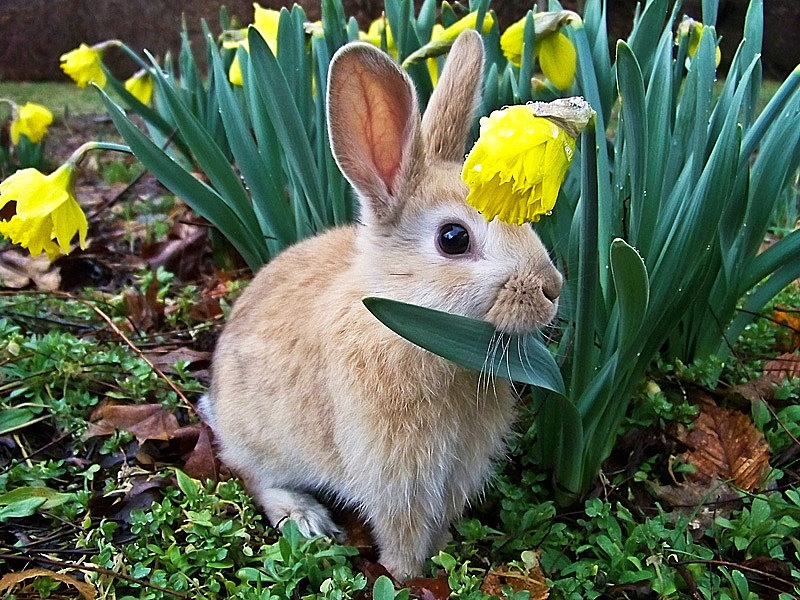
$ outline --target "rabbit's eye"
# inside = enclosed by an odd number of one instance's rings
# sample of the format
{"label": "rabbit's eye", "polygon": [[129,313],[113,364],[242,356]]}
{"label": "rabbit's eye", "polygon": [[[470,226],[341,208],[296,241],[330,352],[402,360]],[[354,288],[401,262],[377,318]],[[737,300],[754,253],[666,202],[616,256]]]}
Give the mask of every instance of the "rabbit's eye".
{"label": "rabbit's eye", "polygon": [[441,252],[448,255],[459,255],[467,253],[470,248],[470,238],[469,233],[465,227],[456,223],[447,223],[439,228],[437,239],[437,245]]}

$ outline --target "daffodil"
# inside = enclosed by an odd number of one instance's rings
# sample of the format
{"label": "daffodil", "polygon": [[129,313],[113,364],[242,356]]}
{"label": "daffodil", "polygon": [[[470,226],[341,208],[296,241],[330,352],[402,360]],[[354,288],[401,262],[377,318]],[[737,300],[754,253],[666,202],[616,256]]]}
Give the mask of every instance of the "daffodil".
{"label": "daffodil", "polygon": [[[687,17],[679,25],[677,31],[676,44],[680,44],[681,38],[688,37],[687,46],[687,68],[697,52],[701,38],[704,32],[704,27],[703,23]],[[721,59],[721,51],[717,43],[715,50],[715,60],[716,66],[719,66]]]}
{"label": "daffodil", "polygon": [[83,43],[77,48],[60,56],[61,69],[76,82],[79,87],[84,88],[90,83],[94,83],[100,87],[104,87],[107,81],[106,76],[102,68],[102,54],[106,44],[95,45],[91,47]]}
{"label": "daffodil", "polygon": [[[577,61],[577,54],[571,40],[559,30],[566,24],[582,22],[576,13],[569,11],[559,11],[557,12],[542,12],[534,14],[534,47],[533,52],[545,77],[557,88],[561,90],[569,89],[574,80]],[[521,65],[526,17],[509,26],[500,37],[501,48],[508,61],[517,66]]]}
{"label": "daffodil", "polygon": [[40,142],[46,133],[49,126],[53,121],[53,114],[44,106],[29,102],[19,107],[14,106],[14,116],[10,128],[10,133],[13,144],[17,145],[20,141],[20,135],[25,135],[29,141],[35,144]]}
{"label": "daffodil", "polygon": [[16,202],[16,214],[6,221],[0,221],[0,235],[9,238],[12,242],[28,249],[33,256],[46,252],[52,260],[62,253],[69,253],[71,240],[78,234],[80,246],[85,248],[88,223],[72,192],[72,183],[75,165],[69,160],[48,176],[32,168],[19,170],[0,183],[0,208],[12,201]]}
{"label": "daffodil", "polygon": [[383,36],[385,35],[386,43],[386,51],[392,56],[397,57],[397,50],[391,30],[385,17],[381,17],[372,21],[367,32],[359,31],[359,39],[380,48],[382,47]]}
{"label": "daffodil", "polygon": [[[439,24],[435,24],[432,30],[430,42],[426,46],[434,48],[441,46],[445,52],[464,29],[476,29],[478,12],[473,11],[446,28]],[[433,85],[435,86],[438,80],[438,62],[435,57],[427,58],[427,64]],[[481,29],[482,34],[488,33],[492,29],[494,22],[492,15],[489,13],[485,13]]]}
{"label": "daffodil", "polygon": [[[273,54],[277,54],[277,42],[280,12],[276,10],[263,8],[258,3],[254,3],[254,19],[252,25],[264,38]],[[247,41],[247,28],[230,32],[227,32],[229,39],[222,43],[224,48],[235,49],[241,46],[249,53],[249,45]],[[235,54],[228,73],[229,81],[235,85],[243,86],[243,78],[240,61]]]}
{"label": "daffodil", "polygon": [[538,221],[541,216],[550,212],[554,206],[559,190],[574,153],[576,137],[594,113],[583,99],[571,98],[548,103],[534,103],[507,107],[481,119],[479,138],[466,160],[462,170],[462,178],[468,185],[470,190],[466,200],[490,221],[495,218],[511,224]]}
{"label": "daffodil", "polygon": [[125,89],[138,100],[145,105],[149,104],[152,97],[154,86],[153,80],[150,74],[142,68],[131,77],[124,82]]}

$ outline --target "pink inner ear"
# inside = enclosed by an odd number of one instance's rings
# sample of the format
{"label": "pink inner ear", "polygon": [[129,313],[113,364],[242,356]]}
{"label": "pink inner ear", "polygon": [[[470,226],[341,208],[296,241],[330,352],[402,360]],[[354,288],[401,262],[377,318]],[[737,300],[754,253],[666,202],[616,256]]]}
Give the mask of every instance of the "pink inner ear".
{"label": "pink inner ear", "polygon": [[408,118],[408,113],[399,114],[398,110],[402,105],[402,99],[389,97],[385,85],[363,75],[359,77],[364,105],[359,125],[361,127],[364,155],[372,164],[381,180],[383,181],[390,193],[394,192],[394,185],[401,166],[403,148],[405,141],[405,130]]}

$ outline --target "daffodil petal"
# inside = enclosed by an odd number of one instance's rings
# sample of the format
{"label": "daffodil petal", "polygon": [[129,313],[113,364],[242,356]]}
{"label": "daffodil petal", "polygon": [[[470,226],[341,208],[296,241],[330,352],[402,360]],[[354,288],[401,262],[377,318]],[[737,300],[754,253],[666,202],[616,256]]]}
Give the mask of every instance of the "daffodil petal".
{"label": "daffodil petal", "polygon": [[572,85],[575,76],[577,59],[577,53],[572,43],[566,35],[559,31],[543,37],[538,41],[538,53],[540,68],[547,79],[552,82],[555,87],[561,90],[566,90]]}

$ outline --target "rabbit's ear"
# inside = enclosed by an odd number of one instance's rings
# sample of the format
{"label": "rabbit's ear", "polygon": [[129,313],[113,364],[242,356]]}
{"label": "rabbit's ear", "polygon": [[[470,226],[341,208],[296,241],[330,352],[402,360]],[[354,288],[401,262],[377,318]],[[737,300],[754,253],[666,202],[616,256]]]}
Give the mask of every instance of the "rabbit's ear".
{"label": "rabbit's ear", "polygon": [[444,160],[460,162],[464,160],[467,137],[479,102],[482,88],[484,53],[482,39],[478,32],[468,28],[462,32],[454,43],[447,58],[443,72],[433,93],[422,121],[422,128],[428,155]]}
{"label": "rabbit's ear", "polygon": [[344,47],[335,54],[330,67],[327,102],[329,135],[333,154],[341,170],[359,193],[365,206],[380,223],[391,223],[398,215],[404,199],[410,193],[425,162],[421,135],[419,110],[413,85],[407,75],[384,53],[369,44],[355,43]]}

